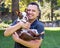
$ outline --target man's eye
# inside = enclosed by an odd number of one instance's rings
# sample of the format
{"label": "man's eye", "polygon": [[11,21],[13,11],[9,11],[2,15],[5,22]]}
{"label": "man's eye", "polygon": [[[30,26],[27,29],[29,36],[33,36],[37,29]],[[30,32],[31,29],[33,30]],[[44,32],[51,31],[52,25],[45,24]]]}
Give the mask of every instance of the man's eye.
{"label": "man's eye", "polygon": [[31,10],[34,12],[35,12],[35,10]]}
{"label": "man's eye", "polygon": [[31,10],[26,10],[29,11]]}
{"label": "man's eye", "polygon": [[28,11],[37,12],[34,10],[27,9],[27,11]]}

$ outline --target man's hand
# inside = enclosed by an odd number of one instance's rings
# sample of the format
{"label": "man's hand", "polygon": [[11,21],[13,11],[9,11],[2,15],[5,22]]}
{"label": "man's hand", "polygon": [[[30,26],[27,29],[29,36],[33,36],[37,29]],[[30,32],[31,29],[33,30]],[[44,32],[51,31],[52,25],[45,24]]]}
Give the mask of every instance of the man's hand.
{"label": "man's hand", "polygon": [[19,38],[18,34],[15,32],[12,36],[13,40],[17,42]]}
{"label": "man's hand", "polygon": [[26,23],[25,22],[23,26],[22,24],[22,28],[29,29],[30,28],[30,24],[31,23],[27,22]]}

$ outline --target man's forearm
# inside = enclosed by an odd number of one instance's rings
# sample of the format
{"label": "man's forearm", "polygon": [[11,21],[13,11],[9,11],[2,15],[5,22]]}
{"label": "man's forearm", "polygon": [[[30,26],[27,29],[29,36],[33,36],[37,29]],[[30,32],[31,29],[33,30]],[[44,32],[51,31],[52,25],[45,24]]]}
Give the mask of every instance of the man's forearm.
{"label": "man's forearm", "polygon": [[31,46],[28,42],[21,39],[16,40],[17,42],[25,46],[30,48]]}
{"label": "man's forearm", "polygon": [[19,23],[16,24],[16,25],[8,27],[5,31],[4,34],[4,36],[8,36],[12,34],[17,30],[20,28],[21,28],[21,24]]}
{"label": "man's forearm", "polygon": [[18,39],[17,42],[24,45],[25,46],[29,47],[30,48],[39,48],[40,44],[41,44],[42,40],[37,40],[33,41],[35,40],[31,41],[25,41],[21,39]]}

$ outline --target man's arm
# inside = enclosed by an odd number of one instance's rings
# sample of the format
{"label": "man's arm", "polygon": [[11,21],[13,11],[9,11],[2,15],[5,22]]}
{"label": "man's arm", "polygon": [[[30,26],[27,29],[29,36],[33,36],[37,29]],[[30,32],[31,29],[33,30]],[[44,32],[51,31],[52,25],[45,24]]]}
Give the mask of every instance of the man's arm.
{"label": "man's arm", "polygon": [[41,46],[42,40],[43,39],[37,40],[25,41],[21,39],[18,39],[17,42],[24,45],[25,46],[31,48],[39,48],[40,44]]}
{"label": "man's arm", "polygon": [[8,36],[14,33],[15,32],[17,32],[15,31],[21,28],[21,27],[24,28],[29,28],[30,27],[30,23],[28,22],[24,23],[22,22],[18,22],[18,23],[14,25],[7,28],[4,33],[4,36]]}
{"label": "man's arm", "polygon": [[39,40],[37,40],[25,41],[19,38],[19,37],[16,32],[14,35],[13,33],[13,37],[14,41],[15,41],[27,47],[32,48],[39,48],[39,45],[40,47],[43,39],[42,38]]}
{"label": "man's arm", "polygon": [[4,36],[9,36],[14,33],[17,29],[21,28],[22,24],[22,22],[18,22],[20,23],[15,24],[17,25],[11,26],[7,28],[6,29],[4,33]]}

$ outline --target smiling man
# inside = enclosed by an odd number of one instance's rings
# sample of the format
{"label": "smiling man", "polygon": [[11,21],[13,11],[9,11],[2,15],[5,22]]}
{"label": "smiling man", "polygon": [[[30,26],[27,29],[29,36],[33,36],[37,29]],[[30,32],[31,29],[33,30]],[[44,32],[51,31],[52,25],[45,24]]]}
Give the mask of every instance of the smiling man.
{"label": "smiling man", "polygon": [[[6,31],[4,33],[5,36],[9,36],[9,35],[12,35],[14,41],[15,41],[15,48],[38,48],[41,47],[41,43],[42,43],[44,37],[44,26],[43,23],[41,23],[38,18],[40,16],[40,12],[42,11],[40,10],[39,5],[36,2],[32,2],[28,4],[27,8],[26,8],[27,17],[28,17],[29,23],[22,23],[22,22],[20,22],[16,24],[15,22],[17,22],[16,21],[13,23],[13,25],[6,29]],[[25,41],[25,40],[23,40],[23,39],[19,38],[18,34],[15,31],[18,30],[19,28],[23,27],[23,28],[36,29],[38,31],[39,34],[42,34],[40,35],[40,39],[31,40],[31,41]],[[30,25],[30,28],[29,28]],[[30,24],[29,24],[30,23]],[[14,33],[14,34],[13,34]]]}

